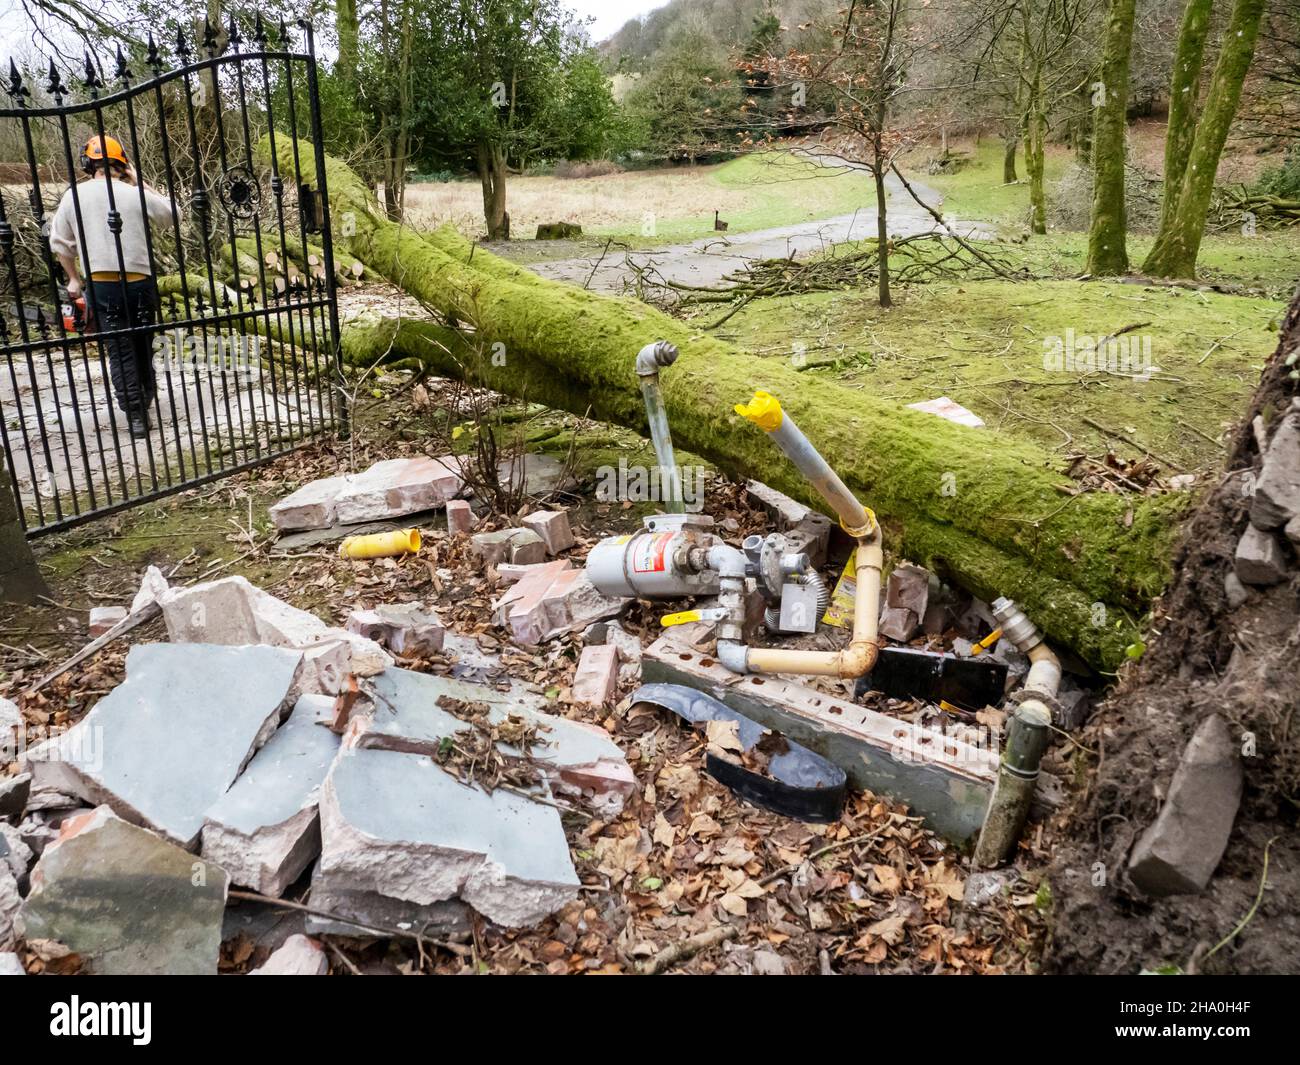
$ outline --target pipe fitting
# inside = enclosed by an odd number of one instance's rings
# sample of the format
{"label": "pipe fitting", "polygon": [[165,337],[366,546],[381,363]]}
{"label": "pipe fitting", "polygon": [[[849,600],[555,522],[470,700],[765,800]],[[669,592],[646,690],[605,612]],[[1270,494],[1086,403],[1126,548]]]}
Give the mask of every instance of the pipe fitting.
{"label": "pipe fitting", "polygon": [[749,650],[741,641],[718,639],[716,646],[716,658],[727,669],[738,674],[744,674],[749,672],[747,662]]}
{"label": "pipe fitting", "polygon": [[643,347],[637,355],[635,365],[638,376],[650,376],[657,375],[660,368],[672,365],[678,357],[679,351],[675,345],[665,340],[658,340]]}

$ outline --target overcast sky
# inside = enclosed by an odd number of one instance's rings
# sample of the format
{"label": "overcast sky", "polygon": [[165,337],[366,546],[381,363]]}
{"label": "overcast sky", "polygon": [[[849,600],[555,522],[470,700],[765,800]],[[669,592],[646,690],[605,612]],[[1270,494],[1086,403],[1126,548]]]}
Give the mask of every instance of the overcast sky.
{"label": "overcast sky", "polygon": [[[669,0],[565,0],[567,6],[581,15],[595,17],[589,28],[593,41],[598,42],[612,35],[629,19],[646,13],[664,5]],[[7,59],[11,54],[26,58],[33,50],[31,24],[18,0],[0,0],[0,59]]]}
{"label": "overcast sky", "polygon": [[583,15],[593,15],[597,19],[590,27],[592,39],[598,42],[612,35],[628,20],[636,16],[645,14],[666,4],[669,0],[566,0],[568,6]]}

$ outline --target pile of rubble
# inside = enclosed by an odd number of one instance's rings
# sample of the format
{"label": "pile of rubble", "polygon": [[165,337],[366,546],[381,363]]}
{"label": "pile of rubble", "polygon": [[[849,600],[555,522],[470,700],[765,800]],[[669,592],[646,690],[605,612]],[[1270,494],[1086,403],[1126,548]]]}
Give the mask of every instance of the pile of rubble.
{"label": "pile of rubble", "polygon": [[1280,420],[1270,440],[1265,444],[1262,424],[1257,418],[1256,433],[1262,457],[1261,470],[1247,482],[1246,490],[1251,494],[1248,526],[1237,544],[1233,571],[1224,579],[1230,606],[1235,608],[1245,601],[1248,595],[1247,586],[1272,586],[1288,580],[1295,570],[1297,554],[1300,550],[1300,399],[1292,399],[1290,408]]}
{"label": "pile of rubble", "polygon": [[[555,696],[487,667],[475,641],[446,630],[435,608],[423,602],[382,603],[354,610],[338,628],[236,576],[178,588],[150,569],[132,606],[97,620],[109,638],[140,618],[161,616],[169,642],[138,645],[127,656],[125,679],[74,727],[20,754],[21,773],[0,786],[0,952],[20,939],[50,964],[71,956],[89,972],[215,972],[229,898],[308,899],[303,935],[292,936],[259,972],[324,972],[328,966],[314,935],[454,937],[469,929],[473,910],[507,929],[530,926],[572,903],[581,887],[560,815],[571,809],[608,822],[639,785],[607,729],[548,712]],[[444,508],[447,528],[494,590],[489,616],[517,647],[533,649],[571,633],[580,652],[566,702],[604,712],[643,679],[714,693],[738,720],[783,735],[843,768],[851,785],[900,798],[944,836],[963,842],[978,831],[997,772],[997,751],[975,735],[998,730],[1000,715],[858,693],[776,677],[741,682],[710,657],[714,625],[701,621],[669,629],[648,648],[625,624],[633,600],[601,594],[574,559],[582,550],[564,510],[535,510],[513,528],[479,530],[455,460],[423,458],[381,461],[362,474],[312,481],[271,509],[282,533],[339,529]],[[1011,688],[1029,671],[1029,661],[1006,640],[975,642],[998,624],[986,603],[955,596],[922,567],[901,563],[891,571],[882,605],[882,635],[1000,664]],[[756,481],[747,497],[819,569],[844,550],[831,521]],[[1058,727],[1076,728],[1087,708],[1085,693],[1067,680],[1060,693]],[[764,600],[753,587],[746,602],[750,630],[764,623]],[[16,707],[0,702],[0,739],[22,724]],[[833,642],[847,633],[825,628],[800,639]],[[448,675],[427,671],[431,662],[456,663]],[[935,726],[945,741],[929,747]]]}
{"label": "pile of rubble", "polygon": [[[21,775],[6,782],[0,797],[5,864],[0,875],[0,950],[21,936],[44,958],[76,953],[93,972],[215,972],[228,889],[235,887],[278,899],[311,868],[308,932],[382,936],[398,929],[438,936],[468,928],[470,907],[502,926],[529,926],[574,898],[580,887],[559,815],[572,802],[605,816],[616,813],[636,783],[619,748],[598,728],[546,713],[546,699],[515,681],[505,690],[397,667],[392,658],[441,652],[447,637],[435,613],[416,603],[355,611],[341,630],[235,577],[175,590],[152,571],[141,594],[159,606],[171,642],[137,645],[127,655],[126,679],[73,728],[20,754]],[[528,788],[464,783],[444,766],[449,751],[471,742],[475,730],[488,730],[505,758],[523,759],[537,770]],[[15,707],[4,703],[5,724],[21,724]],[[526,750],[507,742],[517,734],[530,737]],[[474,716],[448,711],[469,706]]]}

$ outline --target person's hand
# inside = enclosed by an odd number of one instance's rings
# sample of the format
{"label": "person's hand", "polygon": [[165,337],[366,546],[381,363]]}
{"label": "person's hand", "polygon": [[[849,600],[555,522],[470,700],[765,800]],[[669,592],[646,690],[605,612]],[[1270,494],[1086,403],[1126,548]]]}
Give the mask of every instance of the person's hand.
{"label": "person's hand", "polygon": [[80,297],[83,291],[83,284],[79,278],[72,277],[68,279],[67,288],[70,299],[74,300]]}

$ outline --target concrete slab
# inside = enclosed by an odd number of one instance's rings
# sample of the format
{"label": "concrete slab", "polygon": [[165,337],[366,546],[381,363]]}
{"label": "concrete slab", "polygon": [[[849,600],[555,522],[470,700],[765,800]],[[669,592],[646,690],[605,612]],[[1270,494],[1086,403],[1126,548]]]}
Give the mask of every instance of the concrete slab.
{"label": "concrete slab", "polygon": [[318,862],[311,879],[310,905],[314,908],[351,921],[344,921],[312,914],[306,915],[305,930],[312,935],[329,934],[354,937],[383,936],[391,928],[437,937],[469,932],[474,911],[460,899],[448,899],[422,905],[339,883],[321,873]]}
{"label": "concrete slab", "polygon": [[938,833],[962,844],[979,833],[998,769],[999,750],[991,737],[988,747],[974,746],[914,723],[899,720],[777,676],[737,675],[694,648],[677,643],[669,634],[646,649],[641,665],[644,682],[682,683],[710,694],[734,710],[819,753],[844,769],[852,785],[903,801]]}
{"label": "concrete slab", "polygon": [[398,517],[441,506],[459,494],[464,487],[458,460],[450,456],[439,458],[419,456],[381,461],[353,478],[340,492],[335,501],[337,522],[347,524]]}
{"label": "concrete slab", "polygon": [[284,532],[324,529],[335,524],[337,513],[336,501],[338,497],[350,483],[352,479],[349,475],[338,475],[311,481],[269,508],[270,517],[277,530]]}
{"label": "concrete slab", "polygon": [[32,889],[18,917],[25,938],[57,940],[86,959],[89,972],[112,975],[215,975],[228,882],[225,871],[117,817],[108,807],[103,806],[66,824],[59,839],[45,851],[32,874]]}
{"label": "concrete slab", "polygon": [[203,644],[150,644],[133,646],[126,661],[126,680],[105,698],[74,728],[26,752],[24,763],[38,785],[45,783],[94,803],[106,803],[125,819],[152,829],[187,848],[195,848],[206,812],[225,793],[260,746],[268,739],[297,695],[295,685],[302,658],[300,652],[264,646],[222,647]]}
{"label": "concrete slab", "polygon": [[[622,752],[603,729],[543,712],[546,700],[515,683],[507,693],[479,684],[394,668],[367,683],[375,701],[375,712],[356,742],[363,747],[429,755],[436,753],[443,739],[469,727],[467,723],[437,706],[441,696],[488,704],[488,720],[495,724],[514,714],[536,723],[542,743],[532,749],[532,756],[557,792],[579,798],[606,814],[618,813],[637,784]],[[519,755],[519,750],[503,744],[502,751]]]}
{"label": "concrete slab", "polygon": [[224,645],[262,644],[305,651],[307,658],[299,684],[300,691],[336,695],[343,687],[348,673],[369,677],[392,664],[392,658],[374,641],[328,624],[309,612],[294,607],[236,575],[182,589],[169,589],[162,597],[163,618],[172,643],[202,643]]}
{"label": "concrete slab", "polygon": [[382,644],[398,655],[425,656],[438,653],[444,648],[445,628],[435,612],[422,603],[411,602],[400,604],[382,604],[370,610],[355,610],[350,614],[345,626],[348,631]]}
{"label": "concrete slab", "polygon": [[321,794],[322,874],[352,887],[424,905],[458,896],[493,922],[510,927],[530,926],[576,898],[580,886],[557,810],[499,788],[491,795],[477,788],[464,786],[426,757],[358,747],[344,749],[327,778]]}
{"label": "concrete slab", "polygon": [[261,748],[235,783],[207,812],[202,829],[201,855],[227,870],[233,883],[278,898],[303,872],[319,853],[320,840],[317,804],[319,789],[339,748],[339,737],[328,729],[334,701],[326,696],[302,695],[288,719]]}

